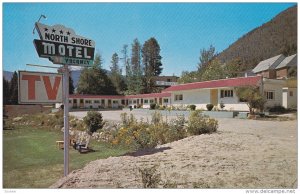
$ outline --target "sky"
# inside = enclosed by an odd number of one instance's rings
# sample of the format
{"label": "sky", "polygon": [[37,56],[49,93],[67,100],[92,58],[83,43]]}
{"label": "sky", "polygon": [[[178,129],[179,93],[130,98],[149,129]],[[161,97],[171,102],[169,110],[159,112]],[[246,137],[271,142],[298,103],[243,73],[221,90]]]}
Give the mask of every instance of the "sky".
{"label": "sky", "polygon": [[37,31],[33,34],[34,24],[43,13],[48,19],[43,19],[39,22],[49,25],[61,24],[68,28],[72,28],[77,34],[94,40],[96,44],[95,52],[101,54],[104,59],[104,68],[109,69],[112,55],[116,52],[120,57],[123,45],[128,44],[130,50],[133,39],[137,38],[142,44],[153,36],[158,41],[161,51],[163,70],[161,75],[175,75],[180,76],[182,71],[191,71],[197,69],[201,49],[208,48],[211,44],[215,47],[217,52],[221,52],[245,34],[267,22],[284,10],[297,3],[3,3],[3,26],[2,33],[3,43],[2,52],[3,70],[8,71],[26,70],[31,71],[54,71],[54,69],[30,67],[25,64],[34,64],[54,66],[48,59],[39,58],[33,43],[33,39],[39,39]]}

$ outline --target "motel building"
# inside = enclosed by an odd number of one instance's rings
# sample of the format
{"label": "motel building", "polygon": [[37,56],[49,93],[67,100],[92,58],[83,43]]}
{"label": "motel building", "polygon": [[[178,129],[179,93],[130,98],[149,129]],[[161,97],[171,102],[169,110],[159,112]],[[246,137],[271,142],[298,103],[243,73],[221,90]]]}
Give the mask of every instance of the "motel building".
{"label": "motel building", "polygon": [[263,78],[262,76],[252,76],[250,77],[244,77],[216,80],[175,85],[168,88],[159,93],[144,94],[123,96],[97,95],[70,95],[69,104],[72,109],[80,108],[87,109],[93,108],[94,109],[103,109],[107,108],[112,109],[116,109],[121,107],[144,108],[148,109],[152,103],[168,107],[169,106],[181,107],[193,104],[196,105],[197,109],[202,109],[206,110],[206,105],[210,103],[219,108],[220,103],[224,103],[225,107],[224,110],[239,111],[248,111],[249,109],[246,103],[239,99],[236,95],[234,90],[236,87],[249,86],[257,86],[265,96],[267,101],[265,105],[267,107],[280,106],[287,108],[297,108],[297,89],[295,81]]}
{"label": "motel building", "polygon": [[170,87],[166,87],[161,93],[142,94],[122,96],[120,95],[111,96],[107,95],[82,95],[78,94],[69,96],[69,104],[72,109],[80,108],[87,109],[106,109],[104,108],[114,109],[123,107],[142,108],[148,109],[152,103],[164,106],[184,107],[190,105],[196,105],[196,109],[202,109],[206,110],[206,104],[212,104],[219,108],[222,102],[225,106],[224,110],[239,111],[249,111],[248,105],[236,96],[235,89],[237,87],[250,86],[256,86],[265,97],[266,101],[265,108],[270,108],[276,106],[282,106],[289,109],[297,109],[297,80],[289,78],[292,76],[289,72],[295,72],[297,69],[297,54],[286,57],[282,54],[262,61],[251,72],[253,76],[248,76],[247,74],[243,77],[225,79],[191,83],[185,84],[171,84]]}

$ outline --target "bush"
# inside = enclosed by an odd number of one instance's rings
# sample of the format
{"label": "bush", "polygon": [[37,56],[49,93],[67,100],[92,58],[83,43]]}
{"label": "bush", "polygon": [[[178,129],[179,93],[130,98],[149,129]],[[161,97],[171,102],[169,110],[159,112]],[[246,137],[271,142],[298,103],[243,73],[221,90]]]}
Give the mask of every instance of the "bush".
{"label": "bush", "polygon": [[158,166],[156,165],[149,168],[139,168],[139,172],[141,173],[142,178],[143,188],[157,188],[159,183],[161,182],[161,174],[157,172],[157,170]]}
{"label": "bush", "polygon": [[104,124],[102,116],[102,114],[96,111],[88,111],[86,116],[83,118],[84,123],[86,124],[88,128],[90,133],[94,133],[95,132],[99,129],[103,129],[102,128]]}
{"label": "bush", "polygon": [[206,107],[208,111],[211,111],[213,109],[214,105],[212,104],[207,104]]}
{"label": "bush", "polygon": [[196,105],[190,105],[189,107],[192,111],[196,110]]}
{"label": "bush", "polygon": [[273,106],[275,107],[271,107],[269,110],[269,112],[284,113],[286,112],[286,108],[282,106]]}
{"label": "bush", "polygon": [[189,134],[194,135],[199,135],[205,133],[209,133],[216,132],[216,131],[218,127],[218,121],[207,116],[202,115],[200,112],[196,111],[195,111],[191,113],[189,117],[187,129]]}
{"label": "bush", "polygon": [[159,106],[158,110],[165,110],[166,108],[166,106]]}
{"label": "bush", "polygon": [[150,109],[153,110],[156,108],[156,104],[155,103],[151,103],[150,105]]}

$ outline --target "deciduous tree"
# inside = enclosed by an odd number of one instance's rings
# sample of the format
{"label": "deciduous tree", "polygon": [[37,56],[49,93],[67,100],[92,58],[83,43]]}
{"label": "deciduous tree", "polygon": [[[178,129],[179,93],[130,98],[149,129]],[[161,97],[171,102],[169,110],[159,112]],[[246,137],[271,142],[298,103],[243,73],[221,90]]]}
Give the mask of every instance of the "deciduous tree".
{"label": "deciduous tree", "polygon": [[82,94],[86,94],[101,95],[99,94],[108,95],[113,95],[117,94],[116,90],[111,81],[108,77],[106,71],[100,67],[102,67],[102,61],[103,61],[100,54],[96,54],[95,60],[93,66],[90,68],[84,68],[81,73],[78,83],[77,93]]}

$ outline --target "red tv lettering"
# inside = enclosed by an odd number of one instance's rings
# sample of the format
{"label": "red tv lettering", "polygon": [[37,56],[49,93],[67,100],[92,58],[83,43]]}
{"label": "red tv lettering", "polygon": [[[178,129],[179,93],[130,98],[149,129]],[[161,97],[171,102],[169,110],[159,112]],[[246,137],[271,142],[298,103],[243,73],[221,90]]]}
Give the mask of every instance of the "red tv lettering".
{"label": "red tv lettering", "polygon": [[35,92],[35,82],[37,81],[41,81],[40,76],[36,75],[23,75],[22,78],[22,80],[27,80],[28,82],[28,99],[30,100],[34,100],[36,99]]}
{"label": "red tv lettering", "polygon": [[47,95],[49,100],[55,100],[57,95],[58,89],[60,85],[61,79],[61,77],[56,76],[55,79],[53,87],[52,88],[51,83],[49,77],[50,76],[42,76],[43,78],[44,83],[46,90]]}

